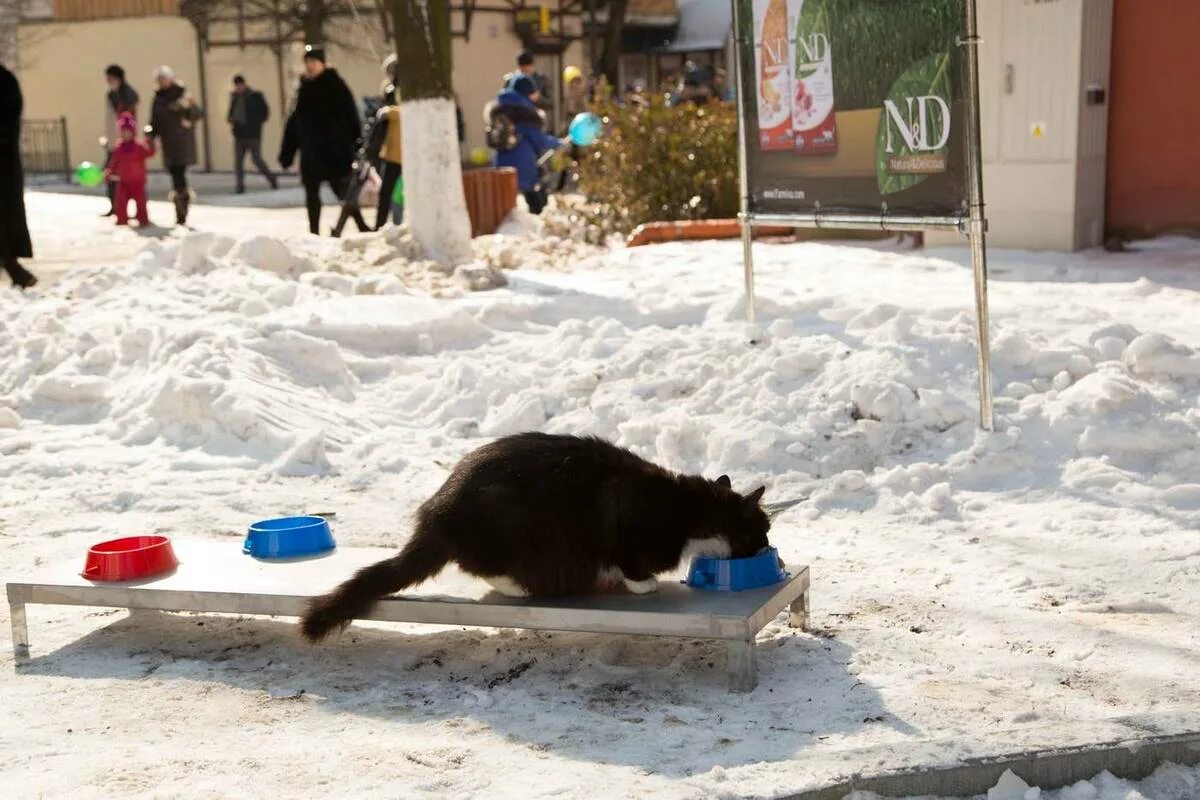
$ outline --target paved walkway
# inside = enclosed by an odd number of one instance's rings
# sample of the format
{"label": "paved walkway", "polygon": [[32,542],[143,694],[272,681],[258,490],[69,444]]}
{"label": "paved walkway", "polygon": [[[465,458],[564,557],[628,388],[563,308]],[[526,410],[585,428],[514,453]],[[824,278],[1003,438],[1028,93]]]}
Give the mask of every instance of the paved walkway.
{"label": "paved walkway", "polygon": [[[25,199],[35,258],[25,262],[44,284],[52,283],[69,270],[78,266],[126,262],[143,246],[147,237],[162,238],[176,234],[173,205],[166,200],[170,177],[156,172],[149,181],[149,215],[155,226],[143,231],[136,228],[116,228],[112,219],[99,216],[108,206],[102,190],[61,184],[27,187]],[[197,174],[191,182],[198,195],[188,218],[191,229],[211,231],[236,238],[258,233],[276,236],[304,235],[308,227],[303,204],[303,193],[295,176],[285,176],[280,190],[270,191],[261,177],[247,178],[248,192],[243,195],[232,194],[232,174]],[[322,227],[327,230],[336,221],[337,209],[335,198],[330,193],[322,218]]]}

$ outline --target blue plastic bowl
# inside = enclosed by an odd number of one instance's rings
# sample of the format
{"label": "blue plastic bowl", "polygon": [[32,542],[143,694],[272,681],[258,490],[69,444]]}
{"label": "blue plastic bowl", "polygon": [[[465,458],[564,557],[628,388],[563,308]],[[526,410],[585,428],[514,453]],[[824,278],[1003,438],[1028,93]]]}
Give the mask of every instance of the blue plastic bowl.
{"label": "blue plastic bowl", "polygon": [[270,519],[252,523],[243,544],[243,553],[258,558],[285,558],[311,555],[333,549],[336,545],[328,523],[325,518],[314,516],[296,516]]}
{"label": "blue plastic bowl", "polygon": [[781,568],[777,550],[773,547],[768,547],[755,556],[737,559],[723,559],[707,557],[697,557],[692,560],[686,582],[688,586],[698,589],[716,591],[737,591],[759,588],[786,580],[789,574]]}

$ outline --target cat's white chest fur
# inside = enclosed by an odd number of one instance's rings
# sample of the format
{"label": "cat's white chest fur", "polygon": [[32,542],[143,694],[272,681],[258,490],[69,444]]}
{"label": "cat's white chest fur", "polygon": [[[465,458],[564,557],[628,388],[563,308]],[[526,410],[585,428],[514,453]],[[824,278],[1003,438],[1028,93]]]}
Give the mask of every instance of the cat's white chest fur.
{"label": "cat's white chest fur", "polygon": [[680,563],[686,568],[693,557],[704,556],[714,558],[728,558],[731,554],[731,548],[729,542],[724,537],[715,536],[702,539],[690,539],[682,550]]}
{"label": "cat's white chest fur", "polygon": [[[655,592],[659,586],[655,576],[639,581],[627,578],[619,567],[611,566],[602,568],[598,572],[596,582],[598,588],[608,588],[622,582],[628,590],[635,594],[645,594]],[[724,537],[715,536],[702,539],[693,539],[688,541],[681,554],[680,563],[686,566],[694,556],[703,556],[718,558],[729,558],[732,549]],[[519,598],[529,596],[529,592],[510,577],[501,575],[482,578],[498,592],[507,596]]]}

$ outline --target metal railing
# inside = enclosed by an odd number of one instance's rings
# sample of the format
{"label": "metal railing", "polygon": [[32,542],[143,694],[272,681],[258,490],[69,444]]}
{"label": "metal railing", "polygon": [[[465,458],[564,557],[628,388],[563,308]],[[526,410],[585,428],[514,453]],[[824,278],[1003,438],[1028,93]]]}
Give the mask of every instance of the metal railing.
{"label": "metal railing", "polygon": [[22,164],[25,172],[31,174],[62,174],[69,180],[72,171],[69,152],[66,117],[55,119],[27,119],[22,121],[20,149]]}

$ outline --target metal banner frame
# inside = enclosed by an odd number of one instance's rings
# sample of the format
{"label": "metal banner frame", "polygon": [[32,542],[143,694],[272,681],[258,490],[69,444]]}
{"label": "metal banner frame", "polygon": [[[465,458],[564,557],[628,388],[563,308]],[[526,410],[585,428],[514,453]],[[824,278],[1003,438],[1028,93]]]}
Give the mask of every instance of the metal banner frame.
{"label": "metal banner frame", "polygon": [[754,225],[790,225],[799,228],[896,231],[955,230],[968,236],[973,270],[977,329],[979,409],[979,427],[990,431],[994,429],[990,358],[985,216],[979,102],[978,36],[976,0],[963,0],[965,35],[957,41],[964,50],[966,82],[965,99],[967,190],[967,211],[958,216],[865,215],[821,212],[790,214],[761,214],[751,212],[746,125],[746,84],[744,80],[743,23],[739,0],[731,0],[733,8],[738,117],[739,169],[742,192],[739,219],[742,229],[744,275],[748,321],[753,325],[756,321],[752,239]]}

